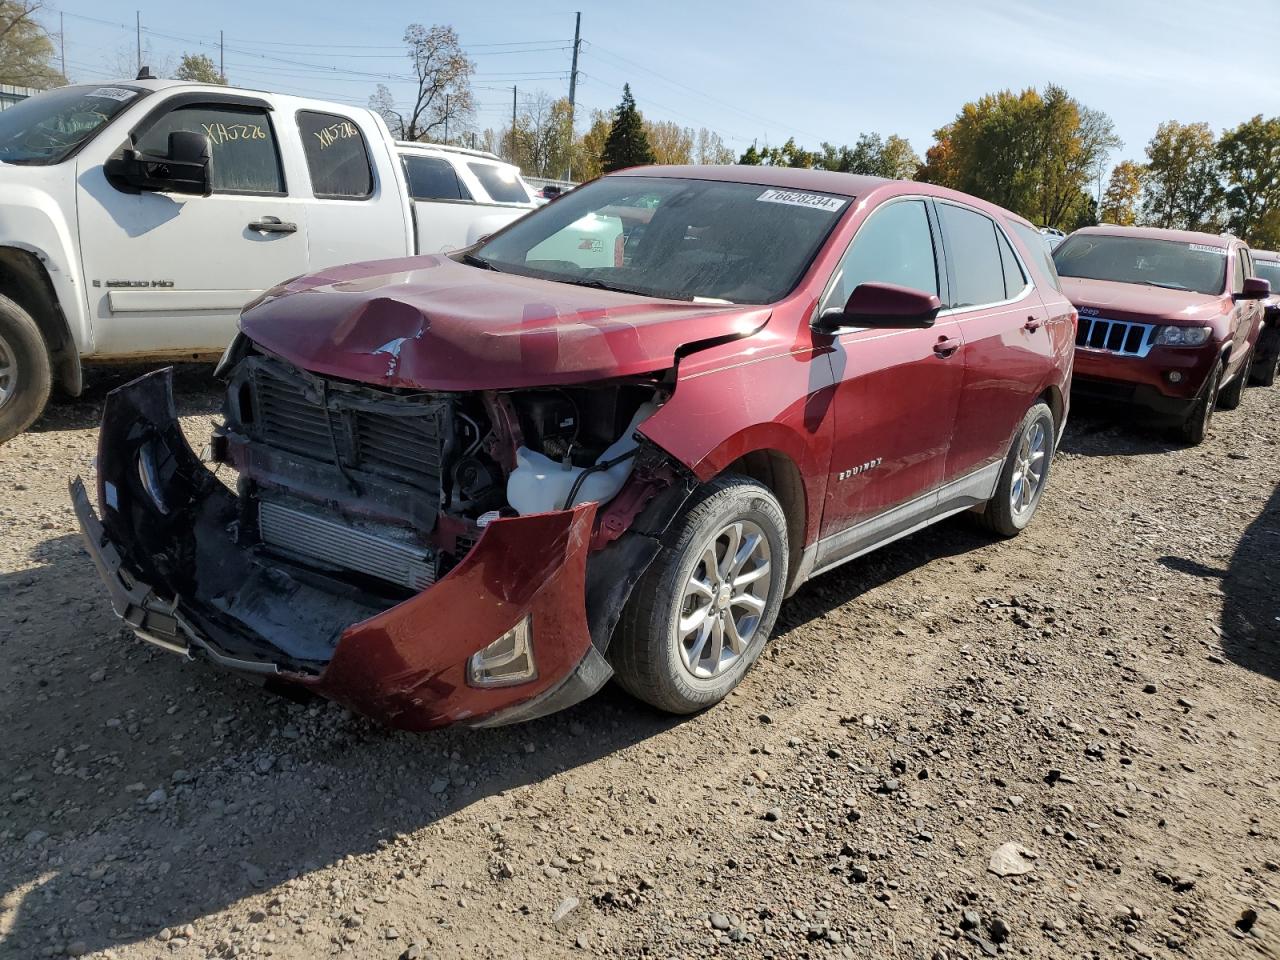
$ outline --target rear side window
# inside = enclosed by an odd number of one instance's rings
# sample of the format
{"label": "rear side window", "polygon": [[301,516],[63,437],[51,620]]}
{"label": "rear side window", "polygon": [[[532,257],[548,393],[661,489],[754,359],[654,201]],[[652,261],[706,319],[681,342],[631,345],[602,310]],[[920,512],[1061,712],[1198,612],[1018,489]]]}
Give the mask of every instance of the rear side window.
{"label": "rear side window", "polygon": [[843,307],[856,287],[867,282],[890,283],[937,295],[939,291],[936,259],[930,227],[924,203],[916,199],[889,203],[873,212],[862,226],[839,264],[830,290],[820,309]]}
{"label": "rear side window", "polygon": [[212,189],[216,193],[284,194],[285,187],[277,143],[269,118],[264,110],[232,105],[192,105],[177,108],[160,117],[137,141],[136,150],[153,155],[167,156],[169,134],[175,132],[194,132],[204,135],[210,143]]}
{"label": "rear side window", "polygon": [[993,221],[983,214],[947,203],[938,202],[937,208],[946,239],[947,255],[952,268],[955,288],[949,306],[955,308],[973,307],[1006,300],[1005,272],[997,241],[997,230]]}
{"label": "rear side window", "polygon": [[1018,296],[1028,283],[1008,239],[997,226],[996,232],[1004,273],[1006,299],[1012,299]]}
{"label": "rear side window", "polygon": [[404,156],[404,162],[412,198],[416,200],[472,200],[471,192],[460,182],[452,165],[447,161],[437,157],[417,156]]}
{"label": "rear side window", "polygon": [[478,179],[492,201],[502,203],[524,203],[530,200],[516,171],[509,167],[496,164],[472,162],[466,165]]}
{"label": "rear side window", "polygon": [[1234,263],[1234,268],[1232,292],[1239,293],[1243,291],[1245,278],[1247,274],[1247,269],[1244,260],[1243,250],[1239,250]]}
{"label": "rear side window", "polygon": [[316,198],[356,200],[372,197],[374,181],[364,137],[354,121],[337,115],[302,110],[297,116],[313,192]]}
{"label": "rear side window", "polygon": [[1060,278],[1052,254],[1052,249],[1043,234],[1031,227],[1016,221],[1011,221],[1010,225],[1017,235],[1035,262],[1035,266],[1042,271],[1044,275],[1057,290],[1061,292]]}

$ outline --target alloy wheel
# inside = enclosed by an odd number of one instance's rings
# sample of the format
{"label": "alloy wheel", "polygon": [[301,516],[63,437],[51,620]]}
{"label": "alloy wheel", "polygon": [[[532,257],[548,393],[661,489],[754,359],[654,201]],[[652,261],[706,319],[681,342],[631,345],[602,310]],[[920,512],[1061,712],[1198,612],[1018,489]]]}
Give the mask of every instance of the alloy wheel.
{"label": "alloy wheel", "polygon": [[15,354],[13,350],[4,338],[0,335],[0,406],[4,405],[13,397],[17,390],[18,373]]}
{"label": "alloy wheel", "polygon": [[1016,462],[1011,486],[1010,501],[1013,513],[1020,516],[1026,513],[1033,505],[1044,481],[1048,455],[1048,435],[1042,420],[1036,419],[1023,434],[1019,443]]}
{"label": "alloy wheel", "polygon": [[729,523],[705,542],[685,587],[675,628],[685,668],[697,679],[711,679],[732,668],[749,648],[767,605],[772,577],[769,542],[762,529],[754,522],[742,520]]}

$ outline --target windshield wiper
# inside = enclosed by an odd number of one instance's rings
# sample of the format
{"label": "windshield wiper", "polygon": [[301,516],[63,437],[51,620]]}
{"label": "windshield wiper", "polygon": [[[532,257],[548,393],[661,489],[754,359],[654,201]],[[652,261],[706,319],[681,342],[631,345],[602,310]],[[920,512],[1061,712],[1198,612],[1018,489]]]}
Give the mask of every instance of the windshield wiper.
{"label": "windshield wiper", "polygon": [[1160,288],[1186,291],[1191,289],[1181,285],[1173,283],[1153,281],[1140,281],[1138,282],[1144,285],[1148,285]]}
{"label": "windshield wiper", "polygon": [[460,258],[464,263],[484,269],[496,272],[502,272],[488,260],[471,253],[467,253]]}
{"label": "windshield wiper", "polygon": [[653,296],[651,294],[638,290],[607,283],[597,278],[589,278],[577,279],[558,276],[546,278],[562,283],[641,296]]}

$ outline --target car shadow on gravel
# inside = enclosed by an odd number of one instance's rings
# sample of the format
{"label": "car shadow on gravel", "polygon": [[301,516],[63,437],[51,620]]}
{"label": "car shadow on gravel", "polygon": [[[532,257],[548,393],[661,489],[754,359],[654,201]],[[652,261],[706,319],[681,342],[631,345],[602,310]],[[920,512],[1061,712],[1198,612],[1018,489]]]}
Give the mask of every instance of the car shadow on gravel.
{"label": "car shadow on gravel", "polygon": [[1221,625],[1223,650],[1228,658],[1238,664],[1280,682],[1280,484],[1262,510],[1245,531],[1236,547],[1221,582],[1224,599]]}
{"label": "car shadow on gravel", "polygon": [[1108,407],[1100,403],[1073,399],[1068,427],[1059,448],[1060,452],[1080,456],[1098,457],[1102,456],[1163,454],[1182,449],[1186,446],[1176,440],[1170,427],[1154,422],[1139,411],[1125,407]]}
{"label": "car shadow on gravel", "polygon": [[[159,361],[147,364],[113,364],[93,365],[86,368],[84,391],[79,397],[73,398],[55,390],[42,416],[28,430],[33,433],[48,433],[68,430],[95,429],[99,423],[104,399],[109,392],[143,375],[167,365]],[[217,413],[221,408],[223,385],[213,377],[214,364],[208,363],[174,363],[174,394],[179,416]]]}

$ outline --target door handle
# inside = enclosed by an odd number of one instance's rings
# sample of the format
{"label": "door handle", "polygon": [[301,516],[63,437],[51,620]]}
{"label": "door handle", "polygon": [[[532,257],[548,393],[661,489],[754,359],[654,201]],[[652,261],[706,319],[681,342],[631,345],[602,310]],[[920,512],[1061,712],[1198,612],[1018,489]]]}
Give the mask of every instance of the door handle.
{"label": "door handle", "polygon": [[261,219],[250,222],[248,228],[255,231],[270,233],[293,233],[297,231],[297,223],[281,221],[278,217],[266,216]]}
{"label": "door handle", "polygon": [[1030,332],[1034,332],[1040,328],[1043,324],[1043,320],[1036,316],[1030,316],[1024,325],[1024,329]]}
{"label": "door handle", "polygon": [[944,337],[940,337],[933,347],[934,353],[941,358],[948,358],[952,356],[962,344],[962,340],[958,338]]}

